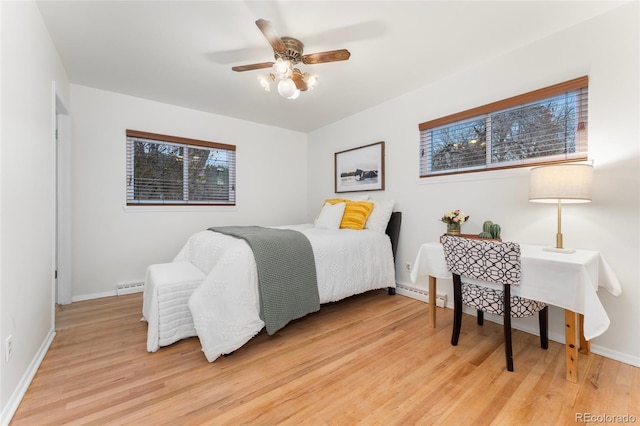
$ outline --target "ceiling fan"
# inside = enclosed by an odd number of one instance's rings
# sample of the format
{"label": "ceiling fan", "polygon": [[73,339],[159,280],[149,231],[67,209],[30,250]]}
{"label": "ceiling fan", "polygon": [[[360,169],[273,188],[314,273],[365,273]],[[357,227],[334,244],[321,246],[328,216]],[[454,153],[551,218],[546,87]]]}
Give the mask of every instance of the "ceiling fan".
{"label": "ceiling fan", "polygon": [[271,82],[278,80],[278,92],[284,97],[291,99],[297,98],[301,91],[311,90],[317,82],[317,76],[302,72],[294,66],[300,63],[307,64],[317,64],[321,63],[348,60],[351,54],[347,49],[342,49],[309,54],[303,54],[304,45],[300,40],[290,37],[280,37],[269,21],[260,18],[256,24],[270,44],[274,52],[275,62],[265,62],[231,67],[233,71],[240,72],[273,67],[275,73],[270,73],[268,77],[259,76],[262,86],[269,92]]}

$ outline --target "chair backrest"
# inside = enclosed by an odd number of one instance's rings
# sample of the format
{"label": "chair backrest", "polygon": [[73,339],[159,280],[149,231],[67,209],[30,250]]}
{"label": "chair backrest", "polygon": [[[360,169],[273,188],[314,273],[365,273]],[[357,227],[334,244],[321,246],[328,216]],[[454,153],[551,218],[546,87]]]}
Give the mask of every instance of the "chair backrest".
{"label": "chair backrest", "polygon": [[447,267],[451,273],[479,280],[509,285],[519,285],[521,278],[521,257],[519,244],[511,242],[503,242],[476,240],[459,237],[444,235],[442,239]]}

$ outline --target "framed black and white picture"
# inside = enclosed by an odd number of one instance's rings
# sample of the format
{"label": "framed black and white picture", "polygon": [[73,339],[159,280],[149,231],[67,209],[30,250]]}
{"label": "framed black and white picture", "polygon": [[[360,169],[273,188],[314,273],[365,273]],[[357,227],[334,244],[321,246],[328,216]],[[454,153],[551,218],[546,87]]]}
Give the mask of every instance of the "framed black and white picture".
{"label": "framed black and white picture", "polygon": [[379,142],[344,151],[338,152],[334,154],[335,166],[335,193],[378,190],[384,190],[384,152],[385,142]]}

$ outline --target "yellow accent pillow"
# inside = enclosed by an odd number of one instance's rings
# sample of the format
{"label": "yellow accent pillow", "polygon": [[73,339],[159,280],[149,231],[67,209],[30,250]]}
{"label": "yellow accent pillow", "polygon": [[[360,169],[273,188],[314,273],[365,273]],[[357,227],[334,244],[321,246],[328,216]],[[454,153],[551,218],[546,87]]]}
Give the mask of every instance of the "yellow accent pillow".
{"label": "yellow accent pillow", "polygon": [[338,198],[336,199],[329,199],[325,200],[325,203],[335,204],[344,202],[346,205],[345,210],[340,225],[340,229],[349,229],[360,230],[364,229],[366,222],[374,207],[374,203],[370,202],[360,201],[356,202],[351,200]]}

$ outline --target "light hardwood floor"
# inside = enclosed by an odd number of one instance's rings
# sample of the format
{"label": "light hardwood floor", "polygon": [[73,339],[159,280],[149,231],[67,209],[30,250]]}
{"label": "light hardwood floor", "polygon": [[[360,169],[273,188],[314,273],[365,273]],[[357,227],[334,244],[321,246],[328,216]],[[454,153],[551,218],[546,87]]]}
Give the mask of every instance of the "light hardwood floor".
{"label": "light hardwood floor", "polygon": [[438,328],[428,328],[428,304],[398,295],[389,297],[382,289],[323,306],[319,312],[291,323],[271,337],[262,332],[232,355],[208,364],[195,337],[151,353],[146,352],[146,323],[140,321],[142,297],[138,294],[75,303],[62,307],[57,314],[57,335],[13,419],[12,425],[106,424],[157,425],[241,424],[382,425],[576,424],[576,416],[631,415],[640,423],[640,369],[592,354],[580,356],[579,384],[565,381],[564,346],[551,341],[548,351],[540,349],[538,337],[514,329],[513,338],[515,373],[505,371],[502,327],[488,321],[480,328],[472,316],[464,315],[459,346],[450,346],[452,310],[438,308]]}

